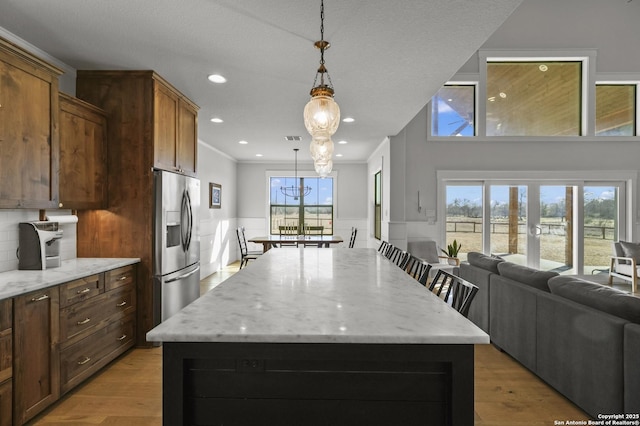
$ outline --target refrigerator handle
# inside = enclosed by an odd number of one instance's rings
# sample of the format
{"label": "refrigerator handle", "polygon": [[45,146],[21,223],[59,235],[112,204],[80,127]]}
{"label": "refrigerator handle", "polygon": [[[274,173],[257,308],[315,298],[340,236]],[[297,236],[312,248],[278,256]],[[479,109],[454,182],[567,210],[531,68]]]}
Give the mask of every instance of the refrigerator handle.
{"label": "refrigerator handle", "polygon": [[191,209],[189,196],[187,190],[184,190],[182,198],[181,209],[181,240],[183,251],[188,251],[191,239],[192,225],[192,213]]}
{"label": "refrigerator handle", "polygon": [[191,235],[193,232],[193,208],[191,205],[191,198],[189,195],[189,191],[185,190],[184,192],[185,198],[185,206],[187,209],[187,229],[186,242],[185,246],[184,251],[188,251],[191,244]]}
{"label": "refrigerator handle", "polygon": [[172,278],[165,281],[163,282],[168,283],[178,281],[186,278],[194,274],[200,270],[200,266],[197,267],[197,268],[190,272],[182,275],[178,277]]}

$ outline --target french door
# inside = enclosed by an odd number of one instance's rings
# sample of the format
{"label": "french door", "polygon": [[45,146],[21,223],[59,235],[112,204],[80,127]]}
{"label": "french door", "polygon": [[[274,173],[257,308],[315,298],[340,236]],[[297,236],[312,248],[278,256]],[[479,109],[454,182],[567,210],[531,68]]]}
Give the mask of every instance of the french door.
{"label": "french door", "polygon": [[625,181],[560,181],[554,182],[537,180],[521,181],[494,181],[486,180],[473,184],[467,181],[464,187],[452,184],[446,186],[447,210],[446,242],[450,243],[454,239],[468,241],[469,237],[464,232],[471,232],[462,226],[460,217],[466,206],[452,195],[464,188],[475,188],[478,204],[482,204],[482,214],[478,215],[482,224],[481,234],[476,233],[476,241],[481,240],[482,251],[503,257],[510,261],[539,269],[568,274],[587,274],[607,269],[611,252],[611,243],[626,235],[625,222]]}

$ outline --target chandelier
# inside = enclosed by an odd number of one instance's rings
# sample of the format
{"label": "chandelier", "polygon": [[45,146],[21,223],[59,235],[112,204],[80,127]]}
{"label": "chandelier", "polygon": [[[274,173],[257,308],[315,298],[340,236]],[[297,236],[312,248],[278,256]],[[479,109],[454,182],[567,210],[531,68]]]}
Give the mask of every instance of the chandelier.
{"label": "chandelier", "polygon": [[299,149],[294,147],[295,157],[295,184],[290,186],[281,186],[280,189],[282,193],[286,197],[291,197],[295,200],[298,200],[300,196],[305,196],[309,194],[312,189],[308,186],[303,186],[301,179],[299,182],[297,175],[297,156]]}
{"label": "chandelier", "polygon": [[317,71],[312,88],[310,92],[311,98],[304,108],[304,121],[306,129],[312,137],[310,145],[311,155],[314,161],[314,168],[321,177],[326,177],[332,170],[333,143],[331,137],[337,130],[340,118],[340,110],[338,104],[333,100],[334,91],[330,76],[325,66],[324,51],[330,47],[330,43],[324,40],[324,2],[321,0],[321,40],[314,43],[315,47],[320,50],[320,65]]}

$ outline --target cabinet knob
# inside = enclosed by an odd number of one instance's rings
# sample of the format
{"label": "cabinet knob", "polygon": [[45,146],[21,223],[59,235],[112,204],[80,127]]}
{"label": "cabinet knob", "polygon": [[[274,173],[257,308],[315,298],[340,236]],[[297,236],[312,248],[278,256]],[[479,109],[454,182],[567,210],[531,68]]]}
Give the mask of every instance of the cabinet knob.
{"label": "cabinet knob", "polygon": [[128,303],[125,301],[123,301],[115,306],[120,307],[122,307],[126,305]]}
{"label": "cabinet knob", "polygon": [[121,341],[125,339],[128,336],[125,334],[124,333],[121,337],[117,338],[117,341]]}
{"label": "cabinet knob", "polygon": [[63,203],[61,201],[59,204],[59,208],[62,208],[63,207]]}
{"label": "cabinet knob", "polygon": [[83,294],[88,293],[92,290],[90,288],[86,288],[82,290],[78,290],[77,293],[78,294]]}
{"label": "cabinet knob", "polygon": [[77,322],[77,325],[83,325],[88,323],[92,320],[90,318],[86,318],[86,319]]}
{"label": "cabinet knob", "polygon": [[84,357],[86,358],[82,360],[77,362],[78,365],[83,365],[90,361],[92,359],[89,357]]}

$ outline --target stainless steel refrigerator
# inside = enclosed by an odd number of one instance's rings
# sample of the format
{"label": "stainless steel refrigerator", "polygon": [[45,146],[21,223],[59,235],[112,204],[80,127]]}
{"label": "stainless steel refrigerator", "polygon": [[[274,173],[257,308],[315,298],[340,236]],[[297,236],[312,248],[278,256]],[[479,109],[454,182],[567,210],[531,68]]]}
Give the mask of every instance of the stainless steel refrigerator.
{"label": "stainless steel refrigerator", "polygon": [[200,279],[200,250],[198,214],[200,206],[200,180],[191,177],[165,171],[154,170],[154,200],[155,208],[154,221],[153,288],[154,298],[154,326],[168,318],[199,297],[200,293],[199,283]]}

